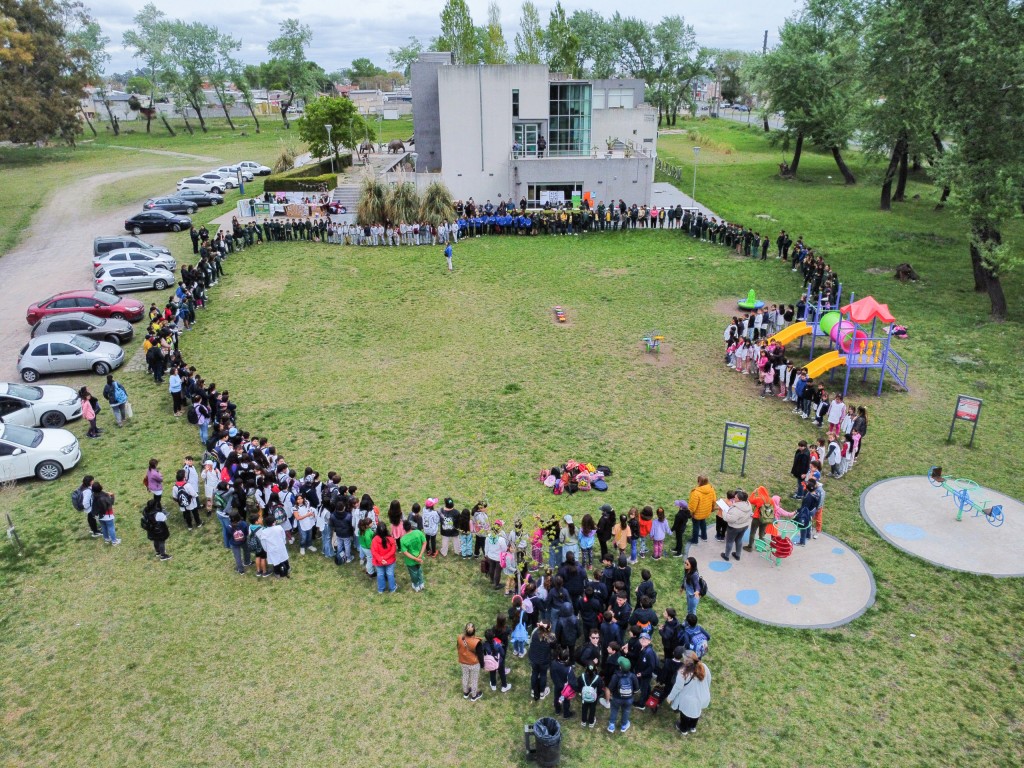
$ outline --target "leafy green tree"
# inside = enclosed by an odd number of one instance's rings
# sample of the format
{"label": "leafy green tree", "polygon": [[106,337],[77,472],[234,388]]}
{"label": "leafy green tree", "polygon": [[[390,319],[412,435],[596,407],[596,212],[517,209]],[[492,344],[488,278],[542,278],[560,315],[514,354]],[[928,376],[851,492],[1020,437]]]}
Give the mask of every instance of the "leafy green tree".
{"label": "leafy green tree", "polygon": [[351,66],[342,71],[343,77],[353,83],[361,86],[365,82],[370,81],[377,76],[386,74],[386,71],[376,65],[368,58],[359,58],[352,61]]}
{"label": "leafy green tree", "polygon": [[[86,52],[87,71],[86,75],[90,84],[97,88],[97,92],[107,111],[111,127],[115,136],[119,135],[119,123],[112,113],[104,71],[111,57],[105,50],[110,41],[108,37],[104,35],[98,22],[91,19],[69,31],[69,39],[73,48],[80,48]],[[94,136],[97,132],[86,111],[80,110]]]}
{"label": "leafy green tree", "polygon": [[617,59],[618,55],[613,25],[597,12],[592,10],[577,10],[569,17],[568,24],[570,29],[579,41],[577,69],[597,79],[611,78],[615,73]]}
{"label": "leafy green tree", "polygon": [[[318,97],[306,103],[304,115],[295,122],[301,139],[308,144],[310,151],[314,156],[321,157],[332,155],[337,158],[342,146],[355,147],[358,140],[364,136],[371,141],[375,136],[373,129],[358,113],[356,105],[350,99],[338,97]],[[329,144],[328,139],[327,124],[332,126]]]}
{"label": "leafy green tree", "polygon": [[240,40],[218,32],[214,29],[216,36],[213,61],[208,79],[216,94],[231,130],[235,130],[235,126],[231,118],[229,108],[234,102],[234,98],[228,95],[226,86],[233,81],[236,63],[234,55],[240,50],[241,44]]}
{"label": "leafy green tree", "polygon": [[69,30],[85,27],[91,20],[82,6],[76,2],[56,0],[0,0],[0,131],[0,140],[27,142],[47,140],[55,136],[72,145],[82,128],[77,115],[81,109],[80,100],[94,65],[86,48],[76,44],[69,37]]}
{"label": "leafy green tree", "polygon": [[748,63],[753,56],[750,52],[732,49],[714,49],[707,52],[709,72],[714,75],[719,84],[721,98],[726,102],[751,104],[753,90],[749,78],[749,67]]}
{"label": "leafy green tree", "polygon": [[241,95],[244,103],[248,109],[255,125],[255,131],[258,135],[262,129],[255,111],[252,90],[245,72],[245,67],[239,59],[233,55],[225,55],[222,64],[225,74],[235,86]]}
{"label": "leafy green tree", "polygon": [[281,88],[287,94],[280,100],[280,110],[284,127],[290,129],[288,113],[297,98],[307,99],[314,93],[319,83],[318,76],[306,58],[306,50],[312,41],[312,31],[310,27],[301,23],[296,19],[286,19],[279,24],[280,35],[268,43],[268,52],[271,56],[270,67],[268,73],[273,75],[271,87]]}
{"label": "leafy green tree", "polygon": [[525,0],[522,5],[520,27],[520,31],[515,35],[514,42],[515,50],[514,61],[518,64],[543,64],[543,28],[537,8],[531,0]]}
{"label": "leafy green tree", "polygon": [[[142,112],[146,118],[146,132],[150,133],[152,117],[155,113],[155,103],[162,84],[162,75],[168,66],[168,57],[171,34],[170,23],[165,14],[152,3],[147,3],[133,18],[134,27],[123,34],[123,47],[134,49],[133,57],[142,60],[149,84],[149,107]],[[165,127],[173,135],[173,130],[164,118]]]}
{"label": "leafy green tree", "polygon": [[555,71],[567,73],[570,77],[577,78],[583,77],[580,56],[582,41],[570,24],[560,0],[558,1],[550,13],[548,24],[543,36],[544,48],[549,68]]}
{"label": "leafy green tree", "polygon": [[206,95],[203,87],[206,80],[211,77],[215,67],[219,34],[215,27],[199,22],[186,23],[177,19],[170,26],[170,43],[173,54],[169,61],[170,67],[167,72],[167,79],[172,85],[179,102],[194,111],[204,133],[208,131],[203,113],[206,106]]}
{"label": "leafy green tree", "polygon": [[508,48],[501,25],[500,5],[492,0],[488,7],[488,17],[482,49],[483,64],[496,65],[508,64],[510,59]]}
{"label": "leafy green tree", "polygon": [[389,51],[389,61],[402,72],[403,76],[408,80],[411,76],[411,67],[418,59],[423,50],[423,44],[415,37],[410,37],[408,44]]}
{"label": "leafy green tree", "polygon": [[436,41],[437,50],[451,51],[455,64],[477,64],[480,60],[480,51],[478,45],[478,39],[469,8],[465,0],[448,0],[440,13],[441,29],[441,35]]}

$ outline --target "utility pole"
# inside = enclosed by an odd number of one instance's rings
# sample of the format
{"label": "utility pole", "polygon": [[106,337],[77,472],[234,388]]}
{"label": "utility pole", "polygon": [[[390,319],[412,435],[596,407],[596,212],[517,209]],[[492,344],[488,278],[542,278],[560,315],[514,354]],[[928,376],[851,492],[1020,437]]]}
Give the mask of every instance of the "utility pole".
{"label": "utility pole", "polygon": [[[767,111],[763,111],[763,128],[766,133],[770,132],[770,129]],[[768,39],[768,30],[765,30],[763,40],[762,57],[766,56]]]}

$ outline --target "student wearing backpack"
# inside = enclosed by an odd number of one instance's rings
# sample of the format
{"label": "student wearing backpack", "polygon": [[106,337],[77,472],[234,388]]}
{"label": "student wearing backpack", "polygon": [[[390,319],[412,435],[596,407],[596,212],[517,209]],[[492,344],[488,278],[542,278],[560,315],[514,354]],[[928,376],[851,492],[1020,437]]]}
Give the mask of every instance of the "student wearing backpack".
{"label": "student wearing backpack", "polygon": [[704,628],[698,624],[697,617],[691,613],[686,616],[684,624],[679,633],[678,641],[685,651],[691,651],[697,654],[698,658],[702,658],[706,653],[708,649],[710,639],[710,633]]}
{"label": "student wearing backpack", "polygon": [[594,728],[596,724],[596,712],[599,694],[605,687],[599,673],[599,658],[588,662],[579,678],[581,709],[581,726]]}
{"label": "student wearing backpack", "polygon": [[600,545],[601,558],[604,559],[609,552],[608,544],[612,537],[612,533],[615,523],[615,513],[613,507],[608,504],[604,504],[599,509],[601,516],[597,524],[597,539]]}
{"label": "student wearing backpack", "polygon": [[680,589],[680,593],[686,596],[688,614],[696,614],[697,605],[703,595],[706,584],[699,573],[696,559],[691,556],[685,560],[683,582]]}
{"label": "student wearing backpack", "polygon": [[446,498],[439,514],[439,531],[441,538],[440,556],[444,557],[448,556],[449,546],[454,553],[459,551],[458,543],[459,531],[457,526],[458,514],[452,498]]}
{"label": "student wearing backpack", "polygon": [[142,514],[142,526],[146,532],[148,538],[153,544],[156,554],[161,561],[170,560],[172,556],[166,553],[166,543],[170,535],[166,514],[162,509],[158,509],[151,498],[147,503]]}
{"label": "student wearing backpack", "polygon": [[275,519],[265,520],[265,527],[258,531],[257,535],[266,555],[267,562],[273,569],[276,577],[290,578],[290,566],[287,548],[285,531]]}
{"label": "student wearing backpack", "polygon": [[640,635],[640,652],[636,671],[640,687],[640,696],[634,707],[641,710],[646,708],[646,701],[651,692],[652,682],[658,669],[658,662],[657,653],[651,645],[651,634],[643,631]]}
{"label": "student wearing backpack", "polygon": [[639,681],[636,675],[631,671],[632,665],[628,658],[620,657],[618,661],[618,669],[611,677],[606,688],[605,694],[610,703],[610,717],[608,729],[608,733],[615,733],[617,723],[619,724],[620,732],[624,733],[630,729],[630,718],[634,696],[639,688]]}
{"label": "student wearing backpack", "polygon": [[93,511],[93,500],[92,485],[94,481],[94,477],[90,475],[85,475],[79,487],[74,490],[71,495],[71,503],[73,508],[77,511],[84,512],[91,532],[91,537],[96,538],[102,537],[96,516]]}
{"label": "student wearing backpack", "polygon": [[177,470],[176,479],[172,491],[172,498],[178,505],[183,515],[186,526],[190,531],[203,525],[198,509],[197,497],[192,494],[190,486],[186,485],[184,470]]}
{"label": "student wearing backpack", "polygon": [[99,521],[104,541],[113,545],[119,545],[122,541],[117,538],[115,525],[114,502],[114,494],[105,493],[99,481],[94,481],[92,485],[92,510]]}
{"label": "student wearing backpack", "polygon": [[437,538],[440,528],[441,519],[436,509],[437,500],[432,498],[428,498],[425,503],[425,508],[422,514],[422,529],[426,539],[426,555],[432,557],[436,558],[438,553],[437,548]]}
{"label": "student wearing backpack", "polygon": [[261,523],[262,517],[259,515],[253,515],[249,517],[248,535],[247,542],[249,550],[255,563],[257,577],[264,578],[269,576],[267,559],[267,555],[259,538],[259,533],[264,527]]}
{"label": "student wearing backpack", "polygon": [[711,673],[694,652],[686,651],[683,655],[683,662],[667,700],[672,709],[679,712],[679,721],[675,727],[681,734],[686,735],[694,733],[703,710],[710,704],[710,695]]}
{"label": "student wearing backpack", "polygon": [[237,511],[230,516],[231,530],[231,549],[235,562],[236,573],[244,574],[246,566],[251,565],[250,554],[248,547],[249,526]]}
{"label": "student wearing backpack", "polygon": [[126,391],[120,382],[116,381],[113,376],[108,374],[106,380],[106,384],[103,390],[103,395],[107,400],[115,419],[115,425],[120,428],[127,417],[126,413],[128,401],[128,396]]}
{"label": "student wearing backpack", "polygon": [[[553,697],[554,703],[554,713],[556,717],[560,716],[568,718],[572,716],[571,701],[575,694],[575,682],[572,667],[572,658],[570,650],[560,646],[550,667],[552,686],[555,693]],[[565,693],[572,693],[570,697],[566,697]]]}

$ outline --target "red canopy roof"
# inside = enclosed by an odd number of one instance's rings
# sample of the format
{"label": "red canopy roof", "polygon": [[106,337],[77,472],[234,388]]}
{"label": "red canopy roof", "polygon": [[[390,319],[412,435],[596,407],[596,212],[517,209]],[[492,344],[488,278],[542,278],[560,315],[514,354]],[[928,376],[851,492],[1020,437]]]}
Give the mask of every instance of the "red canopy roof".
{"label": "red canopy roof", "polygon": [[841,311],[849,316],[854,323],[861,324],[866,324],[876,319],[880,320],[885,323],[891,323],[895,321],[895,317],[891,314],[887,305],[878,303],[873,297],[867,296],[843,307]]}

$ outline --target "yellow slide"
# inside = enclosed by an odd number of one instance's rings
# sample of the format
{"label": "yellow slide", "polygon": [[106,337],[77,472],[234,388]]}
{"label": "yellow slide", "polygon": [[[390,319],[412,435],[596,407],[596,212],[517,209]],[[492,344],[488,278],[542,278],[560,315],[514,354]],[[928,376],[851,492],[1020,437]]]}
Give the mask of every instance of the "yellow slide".
{"label": "yellow slide", "polygon": [[846,364],[846,356],[838,351],[834,350],[824,355],[818,357],[805,366],[809,379],[813,379],[834,368]]}
{"label": "yellow slide", "polygon": [[769,342],[774,342],[785,345],[798,338],[810,334],[813,328],[805,322],[800,321],[791,325],[769,338]]}

